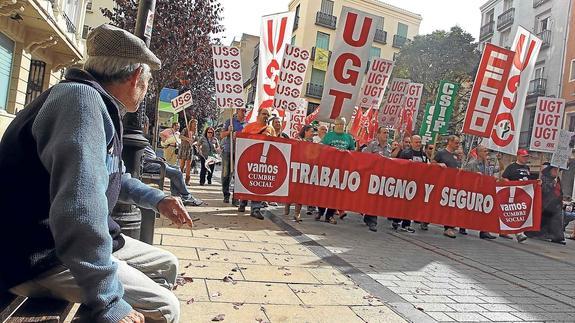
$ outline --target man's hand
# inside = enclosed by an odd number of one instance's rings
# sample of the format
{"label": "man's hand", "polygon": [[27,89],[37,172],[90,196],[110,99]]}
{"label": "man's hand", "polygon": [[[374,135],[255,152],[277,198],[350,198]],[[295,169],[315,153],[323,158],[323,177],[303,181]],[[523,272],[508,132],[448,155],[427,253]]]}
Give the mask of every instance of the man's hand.
{"label": "man's hand", "polygon": [[180,227],[187,224],[190,228],[193,227],[193,223],[181,199],[176,197],[168,196],[163,199],[158,203],[157,208],[161,215],[162,215],[169,219],[173,222]]}
{"label": "man's hand", "polygon": [[119,323],[143,323],[146,321],[145,320],[144,316],[140,313],[134,310],[132,310],[128,315],[119,321]]}

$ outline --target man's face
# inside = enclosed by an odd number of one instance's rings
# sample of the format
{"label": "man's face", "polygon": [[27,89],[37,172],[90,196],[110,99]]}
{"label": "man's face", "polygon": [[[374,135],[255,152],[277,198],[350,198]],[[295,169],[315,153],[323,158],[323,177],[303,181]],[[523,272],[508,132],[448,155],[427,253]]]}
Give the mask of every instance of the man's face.
{"label": "man's face", "polygon": [[319,130],[318,128],[318,134],[321,138],[322,137],[327,133],[327,127],[323,126],[320,126]]}
{"label": "man's face", "polygon": [[270,116],[270,114],[268,110],[263,109],[262,111],[261,109],[258,115],[258,122],[261,124],[267,124],[268,119]]}
{"label": "man's face", "polygon": [[405,149],[410,148],[411,144],[411,138],[409,137],[405,137],[403,140],[403,149]]}
{"label": "man's face", "polygon": [[384,142],[387,143],[389,131],[388,129],[381,129],[381,130],[378,135],[378,139],[380,142]]}
{"label": "man's face", "polygon": [[245,119],[245,115],[246,111],[244,108],[239,108],[241,109],[237,109],[237,118],[239,121],[243,121]]}
{"label": "man's face", "polygon": [[428,147],[427,145],[427,154],[431,155],[431,153],[432,155],[435,148],[433,145],[429,145]]}
{"label": "man's face", "polygon": [[150,79],[150,77],[145,75],[141,76],[144,70],[141,66],[136,73],[135,72],[129,81],[129,102],[123,102],[126,108],[127,112],[136,112],[141,104],[144,100],[147,92]]}
{"label": "man's face", "polygon": [[489,152],[487,148],[479,148],[477,151],[478,158],[482,160],[487,160],[488,155],[488,151]]}
{"label": "man's face", "polygon": [[520,164],[524,165],[528,163],[528,160],[529,156],[527,155],[523,156],[518,156],[517,158],[517,162]]}
{"label": "man's face", "polygon": [[420,150],[422,145],[421,142],[422,142],[421,138],[412,138],[411,143],[411,147],[413,150],[418,151]]}
{"label": "man's face", "polygon": [[313,128],[310,128],[306,130],[304,134],[304,138],[307,139],[312,138],[314,134],[314,132]]}

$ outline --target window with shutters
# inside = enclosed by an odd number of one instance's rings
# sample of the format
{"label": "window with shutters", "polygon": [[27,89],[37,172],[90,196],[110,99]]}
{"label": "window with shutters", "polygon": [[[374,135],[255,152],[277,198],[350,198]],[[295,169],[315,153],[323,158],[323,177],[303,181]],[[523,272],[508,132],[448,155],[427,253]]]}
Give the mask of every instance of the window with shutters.
{"label": "window with shutters", "polygon": [[316,48],[329,49],[329,47],[330,35],[326,33],[321,32],[317,32],[316,41]]}
{"label": "window with shutters", "polygon": [[6,110],[8,102],[8,97],[10,86],[11,71],[13,58],[14,48],[14,42],[4,34],[0,33],[0,110]]}
{"label": "window with shutters", "polygon": [[321,85],[323,86],[325,79],[326,72],[324,71],[313,68],[312,69],[310,83],[317,85]]}
{"label": "window with shutters", "polygon": [[381,48],[375,47],[371,47],[370,50],[369,60],[371,61],[371,59],[375,57],[376,58],[380,58],[381,56]]}
{"label": "window with shutters", "polygon": [[319,10],[323,13],[330,14],[328,15],[333,15],[333,11],[334,1],[328,0],[322,0],[321,5],[321,9]]}
{"label": "window with shutters", "polygon": [[398,23],[397,30],[397,35],[402,36],[402,37],[407,38],[408,30],[408,25],[402,23]]}

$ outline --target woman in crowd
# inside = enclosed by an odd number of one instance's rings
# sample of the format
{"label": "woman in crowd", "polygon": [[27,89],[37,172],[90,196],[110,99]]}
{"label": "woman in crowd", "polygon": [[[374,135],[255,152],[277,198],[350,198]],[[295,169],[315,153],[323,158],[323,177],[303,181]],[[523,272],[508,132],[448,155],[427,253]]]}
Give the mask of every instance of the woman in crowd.
{"label": "woman in crowd", "polygon": [[[210,186],[215,164],[214,162],[210,163],[209,158],[213,157],[217,154],[219,149],[219,145],[218,141],[215,136],[214,128],[209,127],[205,129],[203,137],[199,140],[199,157],[201,166],[200,175],[200,180],[199,184],[202,186],[205,185],[207,174],[207,182]],[[208,163],[205,162],[208,160]]]}
{"label": "woman in crowd", "polygon": [[[302,141],[313,142],[314,134],[314,130],[312,126],[310,125],[304,125],[300,131],[299,133],[298,140]],[[300,204],[295,204],[294,216],[294,220],[297,222],[301,222],[301,211],[302,205]],[[291,204],[287,203],[285,206],[285,213],[283,213],[287,216],[289,215],[290,211]]]}
{"label": "woman in crowd", "polygon": [[185,183],[190,186],[190,170],[191,166],[194,156],[194,152],[193,147],[196,143],[197,137],[197,119],[191,119],[185,129],[180,133],[181,144],[179,150],[178,156],[180,160],[180,168],[182,173],[185,173]]}
{"label": "woman in crowd", "polygon": [[171,124],[171,128],[168,128],[160,132],[161,144],[163,148],[164,152],[164,158],[168,164],[173,165],[177,165],[178,153],[178,147],[180,144],[180,132],[179,134],[180,125],[177,121]]}

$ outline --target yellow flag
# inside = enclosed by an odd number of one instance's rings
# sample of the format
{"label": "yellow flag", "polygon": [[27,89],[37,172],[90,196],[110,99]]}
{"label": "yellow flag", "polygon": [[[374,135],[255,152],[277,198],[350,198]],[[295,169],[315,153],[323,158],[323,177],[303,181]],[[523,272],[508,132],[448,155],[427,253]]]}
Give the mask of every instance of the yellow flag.
{"label": "yellow flag", "polygon": [[327,71],[328,64],[329,50],[315,47],[315,54],[313,67],[318,70]]}

